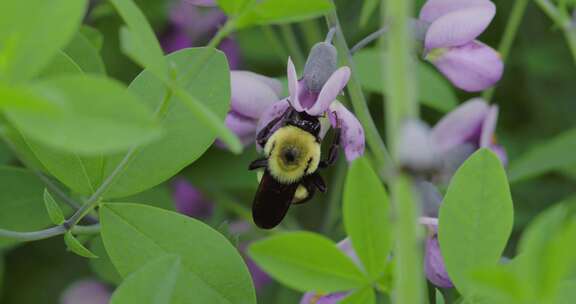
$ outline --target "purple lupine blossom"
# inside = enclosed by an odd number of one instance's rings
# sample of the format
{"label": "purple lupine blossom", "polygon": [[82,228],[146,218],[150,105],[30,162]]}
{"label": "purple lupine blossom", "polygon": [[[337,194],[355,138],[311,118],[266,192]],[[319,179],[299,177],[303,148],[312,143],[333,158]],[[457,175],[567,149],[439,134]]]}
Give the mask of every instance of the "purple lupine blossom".
{"label": "purple lupine blossom", "polygon": [[420,10],[419,24],[428,27],[424,35],[424,57],[431,62],[457,87],[463,90],[471,92],[481,91],[494,85],[501,78],[503,71],[503,63],[498,52],[476,39],[488,26],[496,13],[496,6],[489,0],[428,0]]}
{"label": "purple lupine blossom", "polygon": [[192,185],[189,181],[182,177],[177,177],[172,183],[173,190],[172,195],[175,203],[175,207],[178,212],[189,216],[201,219],[210,216],[213,210],[213,204],[205,198],[199,190]]}
{"label": "purple lupine blossom", "polygon": [[[199,46],[199,41],[215,34],[219,27],[226,21],[226,17],[222,11],[216,7],[216,2],[209,0],[180,0],[171,8],[169,16],[169,23],[166,29],[159,37],[160,43],[166,53],[170,53],[188,47]],[[228,37],[221,42],[218,48],[226,54],[229,63],[230,69],[237,69],[240,65],[240,49],[234,38]]]}
{"label": "purple lupine blossom", "polygon": [[[274,79],[254,73],[246,71],[231,71],[231,108],[225,120],[225,124],[233,133],[237,135],[244,146],[247,146],[255,141],[256,133],[258,122],[267,108],[277,101],[282,90],[282,86],[280,82]],[[217,145],[221,147],[226,147],[221,141],[217,141]]]}
{"label": "purple lupine blossom", "polygon": [[364,153],[365,143],[364,132],[360,123],[353,113],[336,100],[337,96],[341,93],[349,80],[351,71],[349,67],[336,68],[336,52],[333,46],[325,42],[320,42],[312,49],[305,66],[302,78],[298,79],[295,67],[290,58],[288,60],[287,69],[289,96],[275,103],[264,112],[258,124],[257,133],[273,120],[281,116],[289,106],[300,112],[304,112],[314,116],[327,116],[332,127],[336,127],[339,122],[341,129],[341,143],[348,161],[352,161]]}
{"label": "purple lupine blossom", "polygon": [[98,281],[90,279],[78,281],[68,287],[63,293],[60,300],[60,304],[108,304],[111,297],[111,291],[103,284]]}
{"label": "purple lupine blossom", "polygon": [[[241,254],[244,259],[253,281],[254,286],[257,292],[262,290],[265,286],[272,282],[272,278],[259,267],[246,253],[246,249],[250,244],[246,242],[244,242],[239,244],[238,248]],[[253,226],[248,222],[243,220],[239,220],[234,222],[230,223],[229,228],[230,232],[235,235],[240,235],[245,233],[249,231]]]}

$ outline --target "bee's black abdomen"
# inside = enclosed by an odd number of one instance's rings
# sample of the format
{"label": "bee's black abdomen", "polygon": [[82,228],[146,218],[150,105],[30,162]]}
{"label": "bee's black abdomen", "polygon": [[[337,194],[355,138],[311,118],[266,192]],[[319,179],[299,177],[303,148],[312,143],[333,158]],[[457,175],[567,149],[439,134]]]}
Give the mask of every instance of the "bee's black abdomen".
{"label": "bee's black abdomen", "polygon": [[274,179],[267,170],[266,170],[262,178],[252,206],[252,214],[255,224],[262,229],[271,229],[277,226],[285,216],[294,197],[294,195],[298,186],[298,183],[288,184],[283,184]]}

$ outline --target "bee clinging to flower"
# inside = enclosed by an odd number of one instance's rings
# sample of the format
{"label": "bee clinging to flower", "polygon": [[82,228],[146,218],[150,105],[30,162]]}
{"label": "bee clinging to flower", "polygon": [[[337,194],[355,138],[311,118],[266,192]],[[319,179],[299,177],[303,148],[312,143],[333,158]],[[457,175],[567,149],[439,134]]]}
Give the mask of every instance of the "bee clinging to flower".
{"label": "bee clinging to flower", "polygon": [[[278,225],[286,214],[291,204],[301,204],[311,199],[316,191],[325,192],[327,186],[317,170],[327,168],[337,160],[339,146],[343,146],[347,158],[350,162],[364,152],[364,132],[359,122],[336,98],[344,88],[350,76],[350,69],[346,67],[337,68],[337,53],[331,42],[335,30],[330,30],[326,41],[318,43],[313,47],[304,68],[303,77],[298,81],[294,66],[289,58],[288,63],[288,77],[290,96],[271,105],[261,117],[257,127],[256,144],[263,151],[264,157],[254,161],[249,165],[250,170],[263,169],[258,189],[253,202],[252,212],[254,221],[259,228],[270,229]],[[328,120],[334,129],[334,135],[325,160],[321,155],[321,144],[327,131]]]}

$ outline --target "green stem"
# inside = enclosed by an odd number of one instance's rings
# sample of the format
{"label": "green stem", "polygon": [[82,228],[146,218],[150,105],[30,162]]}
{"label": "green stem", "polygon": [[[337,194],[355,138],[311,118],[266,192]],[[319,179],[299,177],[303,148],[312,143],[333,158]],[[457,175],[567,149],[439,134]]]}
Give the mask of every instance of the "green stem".
{"label": "green stem", "polygon": [[336,27],[336,34],[335,45],[344,64],[350,67],[352,71],[351,77],[347,85],[350,99],[355,113],[363,127],[365,132],[366,141],[374,157],[375,162],[377,166],[377,171],[383,180],[391,173],[391,158],[372,118],[357,75],[354,73],[355,69],[353,59],[340,26],[340,23],[335,8],[332,11],[327,14],[326,18],[329,28]]}
{"label": "green stem", "polygon": [[[504,63],[508,57],[515,38],[522,20],[525,13],[526,8],[528,4],[528,0],[516,0],[513,7],[510,15],[501,41],[500,42],[498,50]],[[490,88],[483,93],[483,98],[488,102],[490,102],[494,94],[495,88]]]}
{"label": "green stem", "polygon": [[575,64],[576,62],[576,30],[570,16],[563,11],[558,9],[555,5],[548,0],[536,0],[536,2],[540,8],[550,19],[562,29],[564,35],[570,51]]}
{"label": "green stem", "polygon": [[294,65],[302,67],[304,64],[306,59],[298,42],[297,38],[294,33],[293,30],[289,24],[280,25],[280,30],[284,38],[288,49],[290,54],[294,60]]}
{"label": "green stem", "polygon": [[[22,232],[0,229],[0,237],[10,239],[21,241],[33,241],[40,240],[60,235],[62,235],[68,231],[68,229],[62,225],[58,225],[60,226],[56,226],[42,230],[30,232]],[[75,226],[71,229],[74,234],[91,234],[98,233],[100,229],[100,225],[98,224],[88,226],[83,226],[79,225]]]}
{"label": "green stem", "polygon": [[[417,94],[414,88],[417,83],[413,69],[414,57],[414,51],[409,24],[409,18],[413,8],[413,1],[409,0],[400,1],[383,1],[381,7],[381,21],[390,27],[386,37],[387,44],[382,37],[380,43],[382,61],[386,53],[387,58],[391,58],[383,68],[386,81],[382,88],[387,88],[386,92],[385,109],[387,127],[388,145],[392,153],[393,159],[397,162],[399,158],[398,145],[403,124],[407,120],[417,118],[418,112]],[[395,221],[395,249],[394,254],[396,261],[394,271],[394,289],[393,293],[394,303],[423,303],[424,280],[422,273],[417,221],[417,207],[413,192],[412,182],[409,177],[403,174],[390,176],[389,183],[393,205],[393,217]]]}

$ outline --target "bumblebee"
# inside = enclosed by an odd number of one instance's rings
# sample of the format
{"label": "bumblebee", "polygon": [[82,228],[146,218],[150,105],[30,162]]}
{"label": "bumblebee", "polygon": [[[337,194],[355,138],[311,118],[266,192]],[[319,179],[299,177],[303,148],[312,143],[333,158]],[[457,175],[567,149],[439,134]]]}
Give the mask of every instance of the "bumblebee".
{"label": "bumblebee", "polygon": [[340,133],[339,122],[335,130],[334,138],[329,150],[327,159],[321,161],[321,140],[320,136],[321,124],[319,118],[303,112],[299,112],[290,107],[280,117],[272,121],[257,134],[257,142],[264,147],[264,153],[265,157],[254,161],[249,166],[249,170],[264,169],[252,206],[252,214],[255,224],[262,229],[271,229],[278,225],[285,216],[291,204],[301,204],[311,199],[316,191],[326,192],[326,184],[318,172],[318,168],[325,168],[335,163],[340,143]]}

